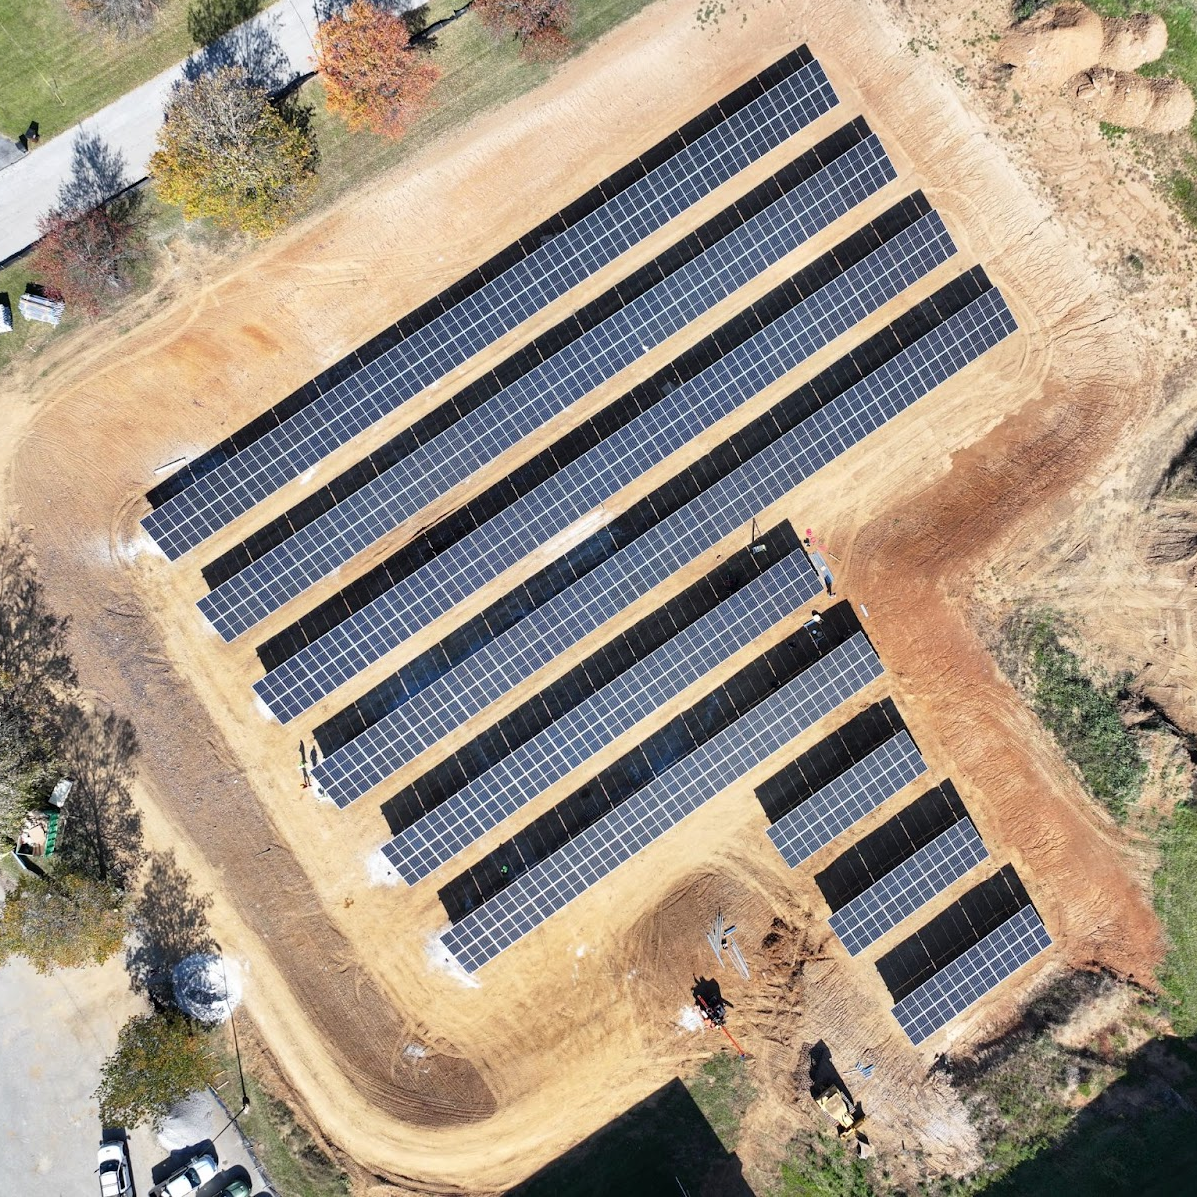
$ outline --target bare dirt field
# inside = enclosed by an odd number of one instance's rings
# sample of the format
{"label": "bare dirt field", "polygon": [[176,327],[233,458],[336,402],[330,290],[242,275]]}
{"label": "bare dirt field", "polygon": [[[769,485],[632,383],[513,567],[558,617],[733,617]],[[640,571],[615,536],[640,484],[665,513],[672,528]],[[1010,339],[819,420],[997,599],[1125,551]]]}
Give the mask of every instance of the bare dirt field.
{"label": "bare dirt field", "polygon": [[[216,902],[211,917],[219,941],[248,964],[246,1008],[288,1092],[328,1142],[386,1190],[488,1193],[509,1187],[722,1044],[680,1025],[694,975],[714,965],[702,932],[719,905],[739,923],[753,979],[721,976],[760,1091],[741,1148],[747,1168],[763,1166],[814,1113],[793,1081],[802,1045],[823,1038],[847,1065],[869,1052],[883,1064],[868,1094],[872,1141],[889,1162],[917,1143],[929,1167],[958,1171],[977,1162],[964,1110],[928,1071],[936,1054],[1001,1028],[1034,983],[1059,966],[1098,964],[1148,983],[1162,947],[1142,868],[1113,823],[1095,811],[1057,750],[996,669],[985,640],[991,614],[1012,596],[1046,597],[1075,611],[1111,649],[1135,648],[1162,701],[1190,723],[1196,653],[1187,562],[1151,560],[1151,495],[1191,424],[1184,388],[1190,321],[1180,301],[1185,244],[1171,214],[1077,108],[1047,96],[1033,117],[1017,112],[987,50],[1006,5],[980,3],[978,16],[940,16],[945,4],[744,2],[713,26],[696,23],[693,0],[660,0],[523,98],[423,152],[388,178],[237,262],[183,260],[127,332],[111,326],[6,381],[0,413],[6,509],[31,528],[52,601],[73,617],[73,644],[84,683],[135,720],[144,747],[139,792],[152,842],[171,845]],[[436,960],[430,946],[445,920],[433,880],[411,890],[370,883],[369,856],[387,836],[377,803],[406,778],[341,813],[304,793],[295,767],[297,739],[396,665],[394,656],[284,730],[252,703],[253,642],[224,646],[196,612],[200,565],[394,432],[375,429],[175,567],[145,549],[137,525],[158,465],[209,446],[800,42],[823,62],[841,107],[681,220],[691,228],[852,116],[864,113],[899,170],[900,180],[566,416],[562,428],[652,370],[899,197],[921,186],[957,240],[958,258],[850,334],[858,342],[958,272],[981,262],[1017,315],[1021,331],[760,517],[814,529],[835,556],[838,592],[860,605],[887,672],[834,720],[892,693],[937,779],[954,780],[999,865],[1015,863],[1057,946],[994,996],[916,1051],[895,1025],[872,955],[852,963],[829,932],[813,875],[835,852],[790,875],[770,846],[753,788],[779,764],[759,769],[466,982]],[[676,239],[673,225],[453,378],[453,388]],[[578,784],[574,776],[450,866],[451,876]],[[714,552],[586,642],[592,647],[712,566]],[[411,531],[401,531],[300,602],[308,606],[371,565]],[[795,384],[793,377],[744,406],[742,423]],[[845,351],[843,339],[802,368],[809,377]],[[494,586],[438,624],[438,634],[496,593]],[[1127,285],[1124,258],[1133,250],[1150,265]],[[594,759],[592,773],[627,749],[627,738]],[[785,751],[786,760],[822,738],[816,728]],[[853,834],[871,831],[897,808],[890,802]],[[699,684],[706,690],[748,658],[744,654]],[[654,716],[654,727],[689,705],[694,693]],[[463,730],[428,755],[431,762],[467,737]],[[536,441],[504,459],[497,472],[536,449]],[[404,408],[414,418],[444,391]]]}

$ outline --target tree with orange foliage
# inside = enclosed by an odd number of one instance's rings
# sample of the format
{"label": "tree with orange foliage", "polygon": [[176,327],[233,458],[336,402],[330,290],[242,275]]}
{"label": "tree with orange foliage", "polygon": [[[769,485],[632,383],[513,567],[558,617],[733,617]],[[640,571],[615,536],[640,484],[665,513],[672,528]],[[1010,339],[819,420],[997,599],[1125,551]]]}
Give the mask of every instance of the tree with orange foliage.
{"label": "tree with orange foliage", "polygon": [[568,51],[570,44],[568,33],[574,15],[570,0],[474,0],[473,8],[486,28],[497,38],[512,37],[518,41],[525,56],[540,61],[561,57]]}
{"label": "tree with orange foliage", "polygon": [[320,23],[317,39],[317,68],[324,84],[329,110],[343,117],[351,130],[367,128],[381,135],[396,139],[402,136],[427,106],[429,95],[441,73],[423,50],[411,46],[408,28],[401,18],[364,0],[354,0],[348,7]]}

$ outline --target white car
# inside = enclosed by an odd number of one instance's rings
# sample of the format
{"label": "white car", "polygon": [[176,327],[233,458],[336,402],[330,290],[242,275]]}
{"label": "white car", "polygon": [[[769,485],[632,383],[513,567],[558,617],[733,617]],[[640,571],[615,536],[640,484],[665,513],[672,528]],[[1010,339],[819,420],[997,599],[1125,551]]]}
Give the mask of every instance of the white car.
{"label": "white car", "polygon": [[201,1155],[191,1159],[186,1166],[170,1177],[157,1191],[163,1197],[187,1197],[197,1191],[217,1174],[216,1160],[210,1155]]}
{"label": "white car", "polygon": [[122,1141],[101,1142],[98,1151],[98,1169],[101,1197],[131,1197],[133,1189],[126,1143]]}

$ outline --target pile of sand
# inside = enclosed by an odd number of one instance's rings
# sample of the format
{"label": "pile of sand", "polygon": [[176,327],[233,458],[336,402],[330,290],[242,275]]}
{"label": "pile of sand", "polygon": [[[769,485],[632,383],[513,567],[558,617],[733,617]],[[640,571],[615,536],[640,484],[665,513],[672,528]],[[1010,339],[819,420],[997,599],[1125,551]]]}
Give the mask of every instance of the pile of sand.
{"label": "pile of sand", "polygon": [[1125,19],[1106,19],[1102,21],[1104,38],[1099,54],[1093,62],[1120,71],[1134,71],[1139,67],[1158,60],[1166,50],[1168,41],[1167,27],[1160,15],[1141,13]]}
{"label": "pile of sand", "polygon": [[1063,90],[1064,95],[1085,114],[1120,127],[1164,134],[1185,127],[1194,116],[1194,96],[1183,82],[1169,78],[1147,79],[1133,73],[1137,68],[1159,59],[1167,47],[1168,33],[1159,15],[1138,14],[1125,19],[1103,19],[1081,3],[1065,3],[1042,11],[1011,27],[999,44],[996,56],[1014,69],[1018,86],[1029,89]]}
{"label": "pile of sand", "polygon": [[1009,29],[997,48],[999,60],[1016,68],[1020,87],[1057,88],[1080,71],[1099,62],[1106,36],[1101,18],[1082,4],[1067,3],[1043,10]]}
{"label": "pile of sand", "polygon": [[1096,118],[1114,125],[1156,133],[1167,133],[1186,127],[1194,116],[1195,105],[1192,91],[1181,81],[1166,77],[1148,78],[1098,65],[1075,76],[1068,84],[1068,94],[1081,109]]}

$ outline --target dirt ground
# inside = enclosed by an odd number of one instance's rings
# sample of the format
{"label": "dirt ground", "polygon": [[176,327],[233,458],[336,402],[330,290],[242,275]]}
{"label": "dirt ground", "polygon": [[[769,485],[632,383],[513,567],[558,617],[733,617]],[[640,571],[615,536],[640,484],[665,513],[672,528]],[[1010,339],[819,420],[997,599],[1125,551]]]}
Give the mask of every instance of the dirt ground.
{"label": "dirt ground", "polygon": [[[961,1170],[977,1162],[967,1118],[930,1069],[936,1054],[994,1032],[1051,969],[1096,963],[1147,982],[1162,950],[1141,860],[1088,802],[1055,747],[998,673],[983,638],[995,612],[1014,596],[1044,597],[1073,611],[1111,653],[1133,653],[1167,709],[1191,722],[1195,655],[1188,564],[1149,560],[1153,491],[1193,423],[1186,378],[1191,329],[1182,272],[1192,251],[1140,169],[1063,100],[1017,106],[988,53],[1007,6],[981,2],[965,16],[944,3],[738,3],[716,25],[697,23],[693,0],[661,0],[522,99],[433,146],[392,175],[233,265],[199,255],[181,261],[124,332],[111,324],[6,380],[0,418],[6,509],[31,527],[52,600],[73,617],[73,645],[85,684],[135,719],[144,746],[139,794],[152,842],[171,845],[215,900],[216,937],[249,965],[246,1008],[291,1095],[330,1144],[386,1190],[485,1193],[509,1187],[720,1045],[680,1024],[693,976],[715,965],[702,933],[717,906],[739,923],[752,980],[721,973],[761,1091],[742,1140],[746,1167],[763,1169],[799,1126],[816,1124],[810,1103],[793,1100],[802,1044],[825,1039],[842,1067],[868,1054],[880,1064],[867,1092],[872,1140],[888,1166]],[[284,731],[252,704],[253,643],[224,646],[196,612],[200,565],[394,432],[368,434],[175,567],[145,549],[137,527],[157,466],[210,445],[802,40],[820,57],[842,100],[838,110],[453,377],[453,387],[609,284],[860,111],[880,134],[901,179],[556,423],[563,428],[643,376],[900,196],[922,186],[958,241],[958,258],[850,335],[857,342],[957,273],[981,262],[1020,321],[1017,335],[762,515],[763,527],[785,516],[830,546],[840,594],[859,604],[888,673],[842,712],[893,693],[937,780],[953,778],[999,866],[1013,860],[1057,944],[1050,953],[918,1051],[899,1033],[871,956],[851,963],[828,931],[811,867],[790,874],[770,847],[752,788],[778,766],[761,768],[484,969],[471,985],[437,959],[431,945],[445,921],[432,881],[410,890],[372,883],[369,857],[386,836],[378,805],[405,777],[341,813],[304,795],[295,766],[297,738],[396,666],[394,655]],[[714,552],[587,642],[594,645],[712,566]],[[402,530],[302,601],[306,606],[364,570],[409,533]],[[495,593],[490,588],[402,651],[414,653]],[[733,421],[748,421],[788,386],[757,396]],[[521,813],[526,822],[569,790],[561,785]],[[844,352],[843,340],[803,367],[811,375]],[[493,834],[456,863],[468,864],[503,838]],[[426,756],[425,766],[466,737],[463,730]],[[536,450],[537,440],[505,458],[497,472]],[[893,814],[893,802],[860,827],[863,834]],[[786,751],[789,758],[821,738],[816,729]],[[595,759],[594,772],[622,752],[623,740]],[[443,392],[406,407],[413,419]],[[751,653],[699,684],[708,689]]]}

